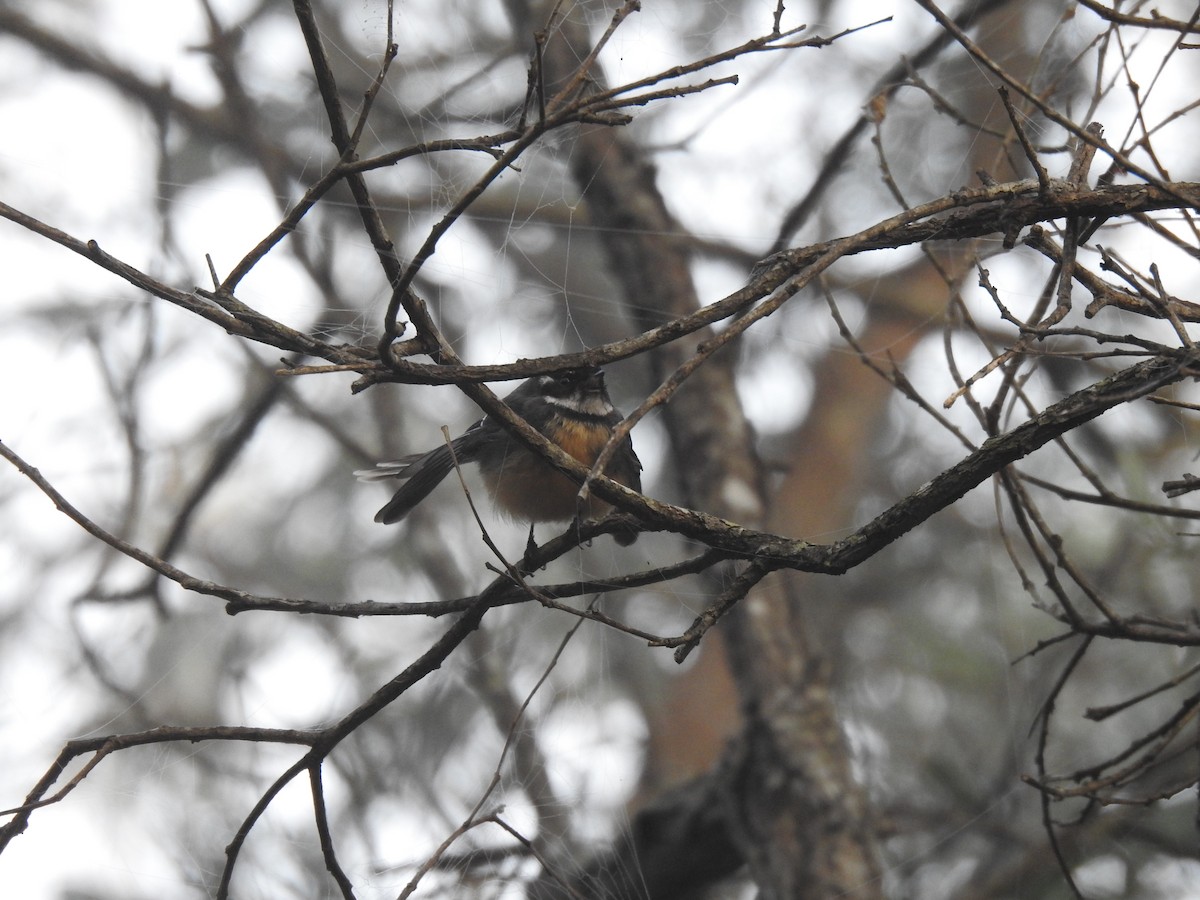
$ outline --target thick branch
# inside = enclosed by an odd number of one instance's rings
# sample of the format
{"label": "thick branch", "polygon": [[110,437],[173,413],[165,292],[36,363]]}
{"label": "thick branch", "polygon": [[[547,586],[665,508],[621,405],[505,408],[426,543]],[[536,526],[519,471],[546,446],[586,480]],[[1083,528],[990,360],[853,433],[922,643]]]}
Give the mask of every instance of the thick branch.
{"label": "thick branch", "polygon": [[811,571],[842,572],[860,563],[938,511],[949,506],[970,490],[1018,459],[1024,458],[1056,438],[1095,418],[1108,410],[1146,395],[1164,386],[1197,374],[1194,368],[1200,356],[1192,352],[1182,352],[1175,356],[1155,357],[1122,370],[1065,398],[1016,428],[986,441],[979,449],[939,475],[847,538],[825,548],[809,547],[797,557],[814,556],[821,557],[825,568],[794,567]]}

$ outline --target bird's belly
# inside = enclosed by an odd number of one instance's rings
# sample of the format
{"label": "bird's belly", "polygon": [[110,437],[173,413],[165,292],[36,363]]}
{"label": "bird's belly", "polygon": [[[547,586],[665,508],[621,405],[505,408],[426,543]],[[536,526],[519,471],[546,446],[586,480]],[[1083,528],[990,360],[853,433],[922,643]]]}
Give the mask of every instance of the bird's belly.
{"label": "bird's belly", "polygon": [[[533,521],[553,521],[568,520],[581,513],[584,518],[595,518],[607,511],[611,506],[596,497],[590,497],[585,507],[581,508],[577,497],[580,486],[524,447],[517,447],[514,440],[513,447],[499,466],[484,469],[483,475],[497,507],[513,517]],[[554,441],[567,453],[586,466],[592,466],[607,441],[610,431],[601,424],[567,422],[554,429]],[[616,480],[628,484],[627,479],[616,472],[619,466],[610,465],[608,474]]]}

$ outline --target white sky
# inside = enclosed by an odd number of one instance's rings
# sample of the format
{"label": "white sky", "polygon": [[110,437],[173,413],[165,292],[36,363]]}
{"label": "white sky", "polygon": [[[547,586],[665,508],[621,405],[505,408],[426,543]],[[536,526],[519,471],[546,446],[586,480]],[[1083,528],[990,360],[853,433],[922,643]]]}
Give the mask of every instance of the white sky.
{"label": "white sky", "polygon": [[[7,39],[0,39],[0,78],[23,86],[0,97],[0,199],[168,280],[180,275],[181,264],[161,258],[152,213],[156,182],[151,126],[129,104]],[[761,56],[735,64],[744,84],[692,100],[688,115],[645,114],[663,143],[689,136],[689,149],[710,161],[707,169],[673,164],[683,156],[662,155],[659,178],[678,218],[702,237],[725,238],[744,248],[764,248],[796,191],[778,192],[775,185],[803,186],[816,161],[811,147],[787,129],[822,109],[822,126],[834,135],[860,114],[861,85],[822,78],[822,67],[803,51],[789,56]],[[0,666],[0,747],[21,749],[0,754],[0,805],[14,802],[32,785],[99,696],[85,672],[64,664],[57,648],[72,640],[68,603],[91,581],[93,570],[42,572],[30,549],[85,545],[87,538],[12,470],[0,476],[7,520],[0,523],[0,572],[17,573],[0,585],[0,615],[20,615],[28,636]],[[114,515],[112,483],[124,478],[120,433],[96,411],[107,408],[94,359],[68,314],[56,335],[6,325],[0,336],[0,435],[84,510],[107,522]],[[93,817],[105,805],[117,811],[139,801],[141,785],[101,771],[91,776],[76,798],[35,814],[30,829],[0,859],[0,880],[8,895],[37,900],[72,882],[117,885],[128,897],[172,896],[178,869],[150,843],[99,842]],[[204,55],[188,50],[205,30],[199,3],[104,0],[73,14],[71,3],[44,3],[28,11],[48,21],[70,15],[119,60],[200,105],[220,96]],[[179,326],[183,315],[164,311],[165,330],[180,335],[170,366],[154,370],[145,412],[163,449],[226,409],[241,385],[224,363],[241,356],[228,337],[208,325]],[[277,208],[259,179],[231,166],[231,172],[188,189],[178,200],[179,243],[191,272],[201,272],[205,252],[225,271],[279,220]],[[7,222],[0,222],[0,269],[6,276],[0,308],[7,319],[59,302],[105,307],[128,301],[135,293],[118,279]],[[264,654],[250,682],[248,718],[261,724],[304,725],[336,715],[353,702],[335,656],[319,640],[293,642]],[[590,743],[589,727],[616,736],[584,769],[559,768],[554,777],[571,792],[620,803],[632,785],[631,750],[640,739],[636,717],[616,700],[594,722],[586,709],[552,722],[548,739],[570,759],[572,742]],[[764,431],[782,430],[803,417],[810,385],[795,378],[795,358],[827,342],[827,322],[783,334],[783,350],[765,346],[741,387],[750,417]],[[162,653],[177,654],[145,691],[188,700],[197,722],[221,713],[211,706],[222,648],[245,628],[253,640],[269,641],[269,626],[230,619],[212,629],[186,621],[195,655],[178,653],[179,644],[164,642]],[[868,73],[893,63],[897,49],[932,28],[914,3],[836,3],[837,20],[823,32],[894,13],[896,21],[851,39],[843,56]],[[668,13],[650,1],[622,28],[605,58],[613,83],[681,61]],[[240,296],[266,313],[301,326],[318,303],[300,269],[282,254],[270,258],[246,282]],[[491,244],[465,226],[435,256],[430,275],[486,288],[497,280]],[[294,32],[259,32],[263,90],[285,92],[305,61]],[[400,4],[406,49],[428,48],[441,34],[421,30],[441,4]],[[382,2],[362,0],[345,14],[361,17],[364,47],[382,43]],[[90,626],[130,636],[150,627],[136,611],[106,612]],[[706,301],[737,287],[737,273],[715,266],[700,271]],[[1194,283],[1194,259],[1169,253],[1159,262],[1169,283]],[[500,330],[475,345],[498,360],[520,352],[519,338]],[[764,2],[754,23],[729,23],[730,44],[766,30],[774,3]],[[945,372],[917,361],[913,379],[936,397]],[[1191,85],[1162,86],[1154,101],[1172,109]],[[746,148],[766,139],[780,147],[769,168]],[[873,221],[876,209],[840,210],[847,229]],[[319,460],[296,461],[289,478],[315,477]],[[251,4],[212,2],[226,22]],[[993,274],[1019,291],[1018,275],[997,261]],[[9,593],[29,582],[41,586],[36,598]],[[313,148],[313,176],[328,148]],[[1113,108],[1110,137],[1127,110]],[[780,122],[778,132],[762,133],[763,120]],[[150,780],[163,775],[148,752]],[[110,730],[108,721],[91,723],[92,734]],[[484,17],[503,27],[493,4]],[[947,191],[960,184],[939,174]]]}

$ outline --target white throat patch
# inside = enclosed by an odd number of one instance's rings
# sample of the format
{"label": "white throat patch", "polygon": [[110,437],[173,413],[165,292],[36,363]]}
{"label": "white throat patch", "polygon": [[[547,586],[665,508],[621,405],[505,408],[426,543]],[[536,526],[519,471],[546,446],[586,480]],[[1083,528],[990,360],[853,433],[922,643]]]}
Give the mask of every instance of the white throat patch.
{"label": "white throat patch", "polygon": [[546,402],[552,406],[586,417],[602,417],[607,415],[614,409],[601,394],[593,393],[563,397],[546,397]]}

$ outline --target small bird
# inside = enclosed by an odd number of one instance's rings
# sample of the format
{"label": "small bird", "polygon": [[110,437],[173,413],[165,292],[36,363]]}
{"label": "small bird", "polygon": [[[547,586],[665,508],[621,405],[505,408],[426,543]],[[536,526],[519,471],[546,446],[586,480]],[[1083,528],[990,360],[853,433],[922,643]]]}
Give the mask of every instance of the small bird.
{"label": "small bird", "polygon": [[[568,521],[583,512],[582,518],[598,518],[610,510],[612,505],[592,495],[581,510],[578,497],[579,486],[512,436],[492,418],[484,416],[448,445],[355,473],[363,482],[395,478],[405,482],[376,516],[374,521],[389,525],[402,519],[452,471],[455,464],[477,463],[497,509],[513,517],[531,522]],[[587,367],[527,379],[504,399],[514,412],[583,465],[591,468],[622,416],[610,402],[601,368]],[[606,476],[636,491],[641,491],[641,464],[627,435],[620,443],[605,470]],[[615,532],[615,540],[626,546],[636,541],[637,532],[631,529]]]}

